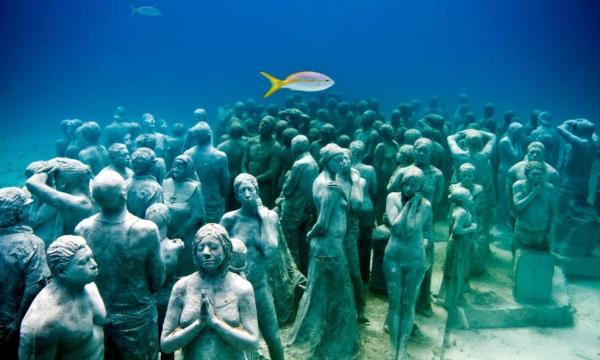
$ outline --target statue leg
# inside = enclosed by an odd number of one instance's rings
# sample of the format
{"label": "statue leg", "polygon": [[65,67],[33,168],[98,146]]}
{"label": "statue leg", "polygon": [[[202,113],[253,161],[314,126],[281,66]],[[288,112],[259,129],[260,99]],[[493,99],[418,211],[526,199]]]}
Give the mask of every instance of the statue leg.
{"label": "statue leg", "polygon": [[400,348],[405,354],[406,348],[406,344],[413,328],[415,316],[415,310],[418,294],[419,296],[419,286],[421,283],[425,274],[427,265],[421,262],[410,263],[403,271],[404,273],[404,280],[402,283],[403,289],[402,287],[400,302],[400,306],[399,343]]}
{"label": "statue leg", "polygon": [[360,266],[360,270],[363,283],[367,284],[369,282],[370,274],[371,252],[372,233],[374,226],[374,216],[372,212],[361,216],[359,223],[359,229],[358,246]]}
{"label": "statue leg", "polygon": [[404,279],[405,275],[398,263],[385,257],[384,258],[384,273],[386,281],[388,294],[388,312],[386,320],[388,326],[391,339],[392,350],[390,359],[396,359],[399,355],[405,351],[400,342],[401,303],[402,293],[404,286]]}
{"label": "statue leg", "polygon": [[284,359],[284,352],[278,328],[278,322],[272,296],[268,285],[264,284],[254,288],[255,294],[259,329],[268,347],[270,358],[273,360],[280,360]]}
{"label": "statue leg", "polygon": [[420,286],[419,295],[417,306],[417,312],[428,317],[432,315],[431,296],[431,289],[432,269],[434,250],[433,242],[430,241],[428,246],[425,248],[426,252],[427,260],[428,264],[431,264],[425,274]]}

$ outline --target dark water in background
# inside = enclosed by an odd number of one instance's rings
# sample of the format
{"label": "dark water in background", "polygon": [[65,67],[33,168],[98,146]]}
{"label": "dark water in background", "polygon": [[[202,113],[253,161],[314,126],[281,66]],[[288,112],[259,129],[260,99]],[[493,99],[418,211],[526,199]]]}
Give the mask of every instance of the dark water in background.
{"label": "dark water in background", "polygon": [[[39,127],[52,130],[52,139],[59,135],[58,122],[64,118],[78,118],[106,123],[117,105],[126,105],[132,118],[150,112],[169,121],[189,121],[194,107],[206,107],[213,119],[219,105],[251,97],[259,100],[269,87],[268,82],[257,73],[262,70],[281,77],[299,70],[316,70],[330,75],[337,83],[332,90],[352,100],[373,95],[380,99],[384,112],[411,98],[420,98],[424,108],[429,95],[438,94],[454,112],[458,92],[467,91],[479,116],[484,102],[495,101],[499,114],[513,108],[523,120],[534,107],[549,110],[557,121],[570,117],[586,117],[597,123],[600,117],[600,0],[498,0],[494,1],[466,0],[135,0],[134,5],[154,5],[164,13],[159,17],[130,16],[129,2],[125,0],[7,0],[0,3],[0,129],[11,128],[11,132]],[[283,89],[268,101],[280,103],[288,91]]]}

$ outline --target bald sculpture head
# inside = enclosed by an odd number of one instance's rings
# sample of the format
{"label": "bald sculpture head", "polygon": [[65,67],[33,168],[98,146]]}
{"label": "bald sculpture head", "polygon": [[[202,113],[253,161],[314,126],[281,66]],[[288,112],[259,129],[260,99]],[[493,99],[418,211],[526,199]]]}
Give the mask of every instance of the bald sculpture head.
{"label": "bald sculpture head", "polygon": [[125,181],[117,172],[110,170],[105,170],[98,174],[94,179],[91,186],[93,199],[104,212],[108,212],[121,210],[125,206],[126,196],[126,188]]}

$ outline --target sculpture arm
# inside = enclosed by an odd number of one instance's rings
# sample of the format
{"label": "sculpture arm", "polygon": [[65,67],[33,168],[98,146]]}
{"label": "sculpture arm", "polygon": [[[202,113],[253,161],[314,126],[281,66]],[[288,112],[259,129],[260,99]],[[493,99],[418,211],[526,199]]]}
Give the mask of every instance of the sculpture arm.
{"label": "sculpture arm", "polygon": [[298,188],[299,184],[303,181],[303,177],[304,169],[305,165],[294,165],[290,170],[286,180],[282,188],[282,194],[284,198],[291,197]]}
{"label": "sculpture arm", "polygon": [[441,201],[442,200],[445,183],[445,180],[443,175],[441,172],[436,174],[436,179],[435,192],[434,196],[433,201],[430,206],[437,206]]}
{"label": "sculpture arm", "polygon": [[461,148],[458,144],[458,136],[460,135],[464,135],[462,131],[459,131],[458,133],[448,136],[447,139],[450,150],[453,155],[462,155],[467,153],[466,151]]}
{"label": "sculpture arm", "polygon": [[148,224],[152,226],[147,226],[138,229],[141,239],[139,241],[147,246],[147,266],[150,282],[150,287],[151,291],[156,292],[163,284],[166,276],[164,259],[160,247],[160,238],[158,228],[153,224]]}
{"label": "sculpture arm", "polygon": [[60,327],[54,324],[43,323],[32,328],[25,324],[22,326],[19,346],[19,354],[18,358],[22,360],[53,360],[57,358],[58,352],[58,343],[62,337],[61,331]]}
{"label": "sculpture arm", "polygon": [[526,194],[526,187],[524,182],[518,182],[513,185],[512,191],[513,189],[513,202],[515,210],[520,211],[526,208],[537,195],[541,191],[541,187],[536,187],[530,192]]}
{"label": "sculpture arm", "polygon": [[474,221],[467,225],[468,221],[467,214],[465,210],[461,209],[457,209],[452,213],[453,221],[452,233],[458,235],[466,235],[475,232],[477,228],[477,225]]}
{"label": "sculpture arm", "polygon": [[46,181],[49,174],[42,172],[32,175],[26,182],[26,186],[30,193],[56,209],[72,211],[78,211],[78,210],[87,212],[89,209],[89,204],[78,197],[64,192],[59,191],[46,184]]}
{"label": "sculpture arm", "polygon": [[386,212],[388,216],[388,220],[390,224],[390,226],[395,232],[400,233],[405,229],[406,229],[407,215],[409,207],[408,204],[401,204],[399,199],[396,199],[397,196],[401,196],[400,193],[391,193],[387,195],[386,206]]}
{"label": "sculpture arm", "polygon": [[205,206],[200,184],[198,184],[191,197],[191,201],[190,205],[191,209],[191,213],[189,219],[181,229],[180,234],[186,234],[189,230],[193,229],[200,223],[205,224]]}
{"label": "sculpture arm", "polygon": [[369,171],[370,176],[369,187],[368,192],[374,202],[377,197],[378,189],[378,179],[377,175],[374,170]]}
{"label": "sculpture arm", "polygon": [[329,222],[334,210],[336,206],[339,206],[340,197],[341,195],[339,191],[328,188],[327,195],[322,199],[316,223],[310,231],[307,237],[312,237],[317,236],[326,232],[329,226]]}
{"label": "sculpture arm", "polygon": [[403,174],[402,168],[399,164],[398,166],[394,171],[394,172],[390,178],[387,185],[387,189],[388,193],[395,191],[398,189],[399,190],[400,183],[402,182]]}
{"label": "sculpture arm", "polygon": [[222,320],[215,316],[215,320],[211,326],[211,329],[232,347],[241,351],[246,351],[250,352],[258,350],[259,340],[259,336],[258,325],[254,293],[251,284],[244,287],[238,299],[238,306],[241,323],[241,327],[233,327],[229,325]]}
{"label": "sculpture arm", "polygon": [[562,138],[567,142],[572,144],[583,145],[588,141],[574,134],[569,128],[570,124],[569,121],[566,122],[558,126],[557,129]]}
{"label": "sculpture arm", "polygon": [[227,156],[224,156],[221,161],[219,175],[219,180],[221,196],[225,199],[228,198],[230,189],[230,182],[231,182],[228,164]]}
{"label": "sculpture arm", "polygon": [[201,333],[205,326],[198,318],[182,330],[179,326],[179,322],[183,306],[183,302],[185,295],[182,283],[177,282],[172,291],[166,313],[160,340],[161,344],[161,350],[166,353],[172,353],[181,348],[188,345],[191,342]]}
{"label": "sculpture arm", "polygon": [[385,150],[384,145],[383,143],[378,143],[380,144],[377,144],[374,151],[374,155],[373,166],[375,170],[378,175],[380,173],[381,165],[383,161],[383,158]]}
{"label": "sculpture arm", "polygon": [[433,242],[433,217],[432,208],[430,204],[422,204],[421,208],[424,213],[424,217],[423,230],[422,229],[423,236],[424,246],[427,246],[428,244]]}
{"label": "sculpture arm", "polygon": [[487,156],[491,155],[496,139],[496,135],[490,132],[479,130],[484,136],[488,137],[488,141],[487,142],[484,146],[481,152]]}

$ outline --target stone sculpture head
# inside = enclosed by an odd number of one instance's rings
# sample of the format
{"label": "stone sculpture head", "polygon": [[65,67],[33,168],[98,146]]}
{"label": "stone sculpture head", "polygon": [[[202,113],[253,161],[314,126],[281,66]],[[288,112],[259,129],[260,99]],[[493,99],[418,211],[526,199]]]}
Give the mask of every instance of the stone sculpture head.
{"label": "stone sculpture head", "polygon": [[8,187],[0,189],[0,228],[15,226],[27,219],[28,206],[32,201],[22,189],[14,187]]}
{"label": "stone sculpture head", "polygon": [[480,151],[483,147],[483,137],[480,131],[479,131],[475,129],[468,129],[464,131],[465,135],[465,147],[470,151],[475,152]]}
{"label": "stone sculpture head", "polygon": [[287,128],[282,132],[282,136],[283,145],[288,148],[291,148],[292,139],[296,136],[298,135],[298,131],[294,128]]}
{"label": "stone sculpture head", "polygon": [[291,143],[291,147],[293,155],[296,156],[303,154],[309,151],[310,145],[308,138],[304,135],[297,135],[292,139]]}
{"label": "stone sculpture head", "polygon": [[83,123],[79,128],[78,126],[76,133],[78,137],[83,140],[89,144],[95,145],[97,144],[102,132],[100,126],[95,122],[92,121]]}
{"label": "stone sculpture head", "polygon": [[178,122],[173,124],[172,131],[173,136],[178,137],[182,137],[185,135],[186,129],[185,125],[182,123]]}
{"label": "stone sculpture head", "polygon": [[462,164],[459,169],[459,179],[464,186],[466,187],[470,187],[473,183],[475,176],[476,171],[476,167],[472,164],[467,162]]}
{"label": "stone sculpture head", "polygon": [[98,268],[93,256],[92,250],[88,246],[84,238],[79,236],[67,235],[58,237],[55,241],[51,243],[47,250],[47,262],[54,279],[56,279],[63,285],[75,289],[83,288],[87,284],[94,281],[98,274]]}
{"label": "stone sculpture head", "polygon": [[534,141],[528,145],[526,157],[528,161],[535,161],[544,162],[545,160],[545,148],[544,144],[538,141]]}
{"label": "stone sculpture head", "polygon": [[369,110],[364,111],[364,112],[361,118],[361,124],[364,128],[371,127],[373,124],[377,119],[377,113],[374,111],[369,109]]}
{"label": "stone sculpture head", "polygon": [[243,124],[240,119],[239,121],[232,121],[231,125],[229,126],[228,133],[231,139],[239,139],[244,135],[245,129]]}
{"label": "stone sculpture head", "polygon": [[148,148],[154,150],[156,149],[156,137],[154,134],[150,133],[146,133],[140,135],[136,137],[135,142],[136,148],[143,148],[141,147]]}
{"label": "stone sculpture head", "polygon": [[433,143],[430,139],[422,137],[416,140],[414,144],[414,161],[417,166],[426,166],[430,165],[433,148]]}
{"label": "stone sculpture head", "polygon": [[234,179],[234,183],[233,185],[236,198],[242,206],[254,206],[259,198],[259,190],[258,183],[255,177],[247,173],[241,173]]}
{"label": "stone sculpture head", "polygon": [[78,160],[58,157],[48,161],[48,173],[52,178],[55,188],[60,191],[69,193],[73,191],[77,188],[85,194],[89,194],[89,183],[93,176],[93,174],[90,167]]}
{"label": "stone sculpture head", "polygon": [[234,272],[241,275],[245,272],[246,265],[247,251],[248,251],[246,245],[240,240],[236,238],[231,238],[232,249],[229,267],[230,271]]}
{"label": "stone sculpture head", "polygon": [[97,205],[101,208],[103,212],[116,212],[122,210],[126,202],[126,195],[127,193],[125,180],[117,172],[110,170],[106,170],[99,173],[93,180],[91,185],[92,197]]}
{"label": "stone sculpture head", "polygon": [[418,168],[413,166],[408,168],[407,168],[402,179],[401,187],[401,191],[404,196],[408,198],[411,198],[418,192],[422,189],[425,180],[424,173]]}
{"label": "stone sculpture head", "polygon": [[62,121],[61,121],[60,125],[61,129],[67,138],[71,139],[75,137],[76,130],[82,125],[82,122],[78,119],[66,119]]}
{"label": "stone sculpture head", "polygon": [[199,121],[195,126],[190,129],[190,132],[196,141],[199,146],[202,146],[211,144],[212,138],[212,131],[208,123],[203,121]]}
{"label": "stone sculpture head", "polygon": [[414,146],[409,144],[405,144],[400,146],[397,156],[397,160],[399,165],[403,167],[408,166],[414,163]]}
{"label": "stone sculpture head", "polygon": [[207,113],[205,109],[201,108],[196,108],[193,113],[193,117],[194,121],[199,122],[203,122],[207,121]]}
{"label": "stone sculpture head", "polygon": [[545,171],[546,171],[545,165],[541,162],[537,161],[528,161],[524,169],[524,173],[529,183],[535,186],[543,184],[544,180]]}
{"label": "stone sculpture head", "polygon": [[450,193],[448,197],[451,204],[455,206],[470,207],[473,203],[473,198],[469,190],[459,185],[454,184],[450,188]]}
{"label": "stone sculpture head", "polygon": [[349,148],[351,152],[352,156],[354,160],[362,159],[364,157],[366,150],[366,148],[365,143],[359,140],[355,140],[357,141],[353,141],[349,144]]}
{"label": "stone sculpture head", "polygon": [[330,143],[321,148],[320,153],[321,158],[320,161],[323,169],[326,169],[333,174],[337,174],[341,171],[343,167],[344,157],[344,153],[343,148],[338,145],[334,143]]}
{"label": "stone sculpture head", "polygon": [[383,139],[387,141],[391,141],[393,140],[394,132],[392,126],[388,124],[384,124],[380,127],[378,132],[382,139]]}
{"label": "stone sculpture head", "polygon": [[142,115],[142,129],[147,132],[153,133],[155,131],[156,125],[156,121],[154,117],[151,113],[146,113]]}
{"label": "stone sculpture head", "polygon": [[114,113],[113,117],[115,121],[120,122],[126,121],[126,112],[127,112],[126,108],[122,106],[118,106],[114,111]]}
{"label": "stone sculpture head", "polygon": [[136,149],[133,153],[131,157],[132,169],[136,175],[140,176],[149,174],[154,170],[156,159],[154,151],[149,148],[141,147]]}
{"label": "stone sculpture head", "polygon": [[229,267],[232,251],[232,242],[225,228],[218,224],[210,223],[201,227],[197,232],[192,243],[192,251],[194,262],[198,267],[198,270],[201,276],[212,274],[219,274],[224,275],[229,271]]}
{"label": "stone sculpture head", "polygon": [[341,134],[336,141],[336,143],[340,146],[344,148],[348,148],[352,140],[348,135],[344,134]]}
{"label": "stone sculpture head", "polygon": [[515,139],[516,140],[523,136],[523,128],[524,128],[522,124],[518,122],[513,122],[508,125],[507,132],[506,131],[507,136],[511,139]]}
{"label": "stone sculpture head", "polygon": [[332,124],[328,123],[326,123],[321,126],[319,130],[321,138],[321,141],[326,144],[332,142],[333,142],[334,137],[335,133],[335,128]]}
{"label": "stone sculpture head", "polygon": [[111,164],[116,168],[121,169],[126,167],[130,165],[130,158],[129,151],[126,145],[121,143],[113,143],[108,149],[108,153]]}
{"label": "stone sculpture head", "polygon": [[422,135],[420,131],[416,129],[412,128],[406,130],[403,135],[404,141],[403,141],[405,144],[414,145],[415,141],[420,138],[422,137]]}
{"label": "stone sculpture head", "polygon": [[198,181],[197,173],[194,165],[193,160],[190,156],[183,154],[178,156],[174,159],[171,171],[166,177],[172,177],[175,182],[192,181]]}
{"label": "stone sculpture head", "polygon": [[259,127],[259,133],[262,138],[269,138],[273,133],[275,127],[276,119],[272,116],[268,115],[264,117],[260,120]]}

